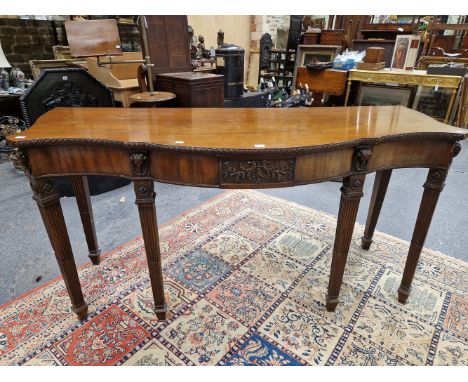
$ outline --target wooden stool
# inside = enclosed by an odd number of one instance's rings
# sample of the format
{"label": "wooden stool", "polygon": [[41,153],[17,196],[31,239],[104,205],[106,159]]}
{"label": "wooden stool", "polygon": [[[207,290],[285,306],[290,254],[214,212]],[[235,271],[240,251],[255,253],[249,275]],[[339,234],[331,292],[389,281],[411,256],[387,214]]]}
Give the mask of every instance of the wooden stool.
{"label": "wooden stool", "polygon": [[145,92],[133,94],[129,97],[131,104],[136,103],[140,103],[145,105],[148,104],[152,107],[156,107],[158,103],[170,100],[175,98],[176,96],[174,93],[162,91],[156,91],[154,92]]}

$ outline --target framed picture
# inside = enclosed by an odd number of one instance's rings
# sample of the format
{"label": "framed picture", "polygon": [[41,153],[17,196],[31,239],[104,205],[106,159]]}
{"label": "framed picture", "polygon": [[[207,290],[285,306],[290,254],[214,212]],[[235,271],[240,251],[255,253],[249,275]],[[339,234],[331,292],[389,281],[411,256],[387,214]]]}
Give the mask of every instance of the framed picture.
{"label": "framed picture", "polygon": [[276,49],[286,49],[287,45],[288,34],[289,30],[287,29],[278,29],[277,32],[277,34],[275,46]]}
{"label": "framed picture", "polygon": [[292,87],[294,91],[295,87],[297,72],[297,68],[312,63],[319,61],[320,62],[329,62],[334,61],[335,57],[340,53],[341,49],[341,45],[299,45],[296,54],[296,59],[294,69]]}
{"label": "framed picture", "polygon": [[78,59],[74,60],[70,59],[62,59],[58,60],[54,59],[55,60],[30,60],[29,62],[34,81],[35,80],[40,77],[40,76],[45,69],[60,68],[64,68],[79,65],[86,68],[86,61],[82,61]]}
{"label": "framed picture", "polygon": [[400,35],[396,37],[395,45],[392,56],[391,69],[409,70],[415,67],[419,46],[420,41],[420,37],[415,35]]}
{"label": "framed picture", "polygon": [[341,50],[341,46],[337,45],[299,45],[298,47],[295,66],[297,67],[302,66],[319,61],[322,62],[328,62],[333,61],[336,56]]}
{"label": "framed picture", "polygon": [[362,84],[360,88],[357,100],[359,106],[372,106],[395,105],[401,105],[409,108],[412,104],[414,99],[414,88],[410,86],[393,86],[370,84]]}
{"label": "framed picture", "polygon": [[429,65],[436,64],[448,64],[452,63],[457,64],[462,64],[466,67],[468,67],[468,58],[453,57],[439,56],[421,56],[418,61],[417,70],[428,70]]}
{"label": "framed picture", "polygon": [[438,120],[443,121],[446,115],[452,92],[452,89],[444,88],[438,88],[436,92],[435,87],[425,87],[419,86],[417,89],[413,105],[413,109],[421,112]]}

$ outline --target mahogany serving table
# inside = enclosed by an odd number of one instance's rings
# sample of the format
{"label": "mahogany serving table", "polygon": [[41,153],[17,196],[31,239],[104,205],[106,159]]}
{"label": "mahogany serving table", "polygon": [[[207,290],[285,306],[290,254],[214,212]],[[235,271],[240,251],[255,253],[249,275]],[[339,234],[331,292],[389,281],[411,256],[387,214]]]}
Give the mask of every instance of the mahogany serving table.
{"label": "mahogany serving table", "polygon": [[332,312],[336,307],[357,212],[366,174],[377,171],[362,247],[369,248],[392,170],[405,167],[425,167],[429,170],[398,296],[399,301],[404,303],[408,297],[412,280],[437,201],[453,157],[461,150],[459,141],[467,137],[468,131],[447,126],[413,110],[398,106],[365,107],[270,109],[149,109],[57,108],[40,117],[32,128],[8,139],[9,143],[17,147],[17,160],[27,174],[66,285],[74,310],[81,320],[87,316],[88,307],[84,300],[59,199],[53,180],[56,176],[68,176],[72,179],[91,257],[94,264],[99,264],[99,253],[87,184],[87,175],[114,175],[132,179],[139,211],[156,313],[158,319],[165,319],[167,310],[164,293],[155,205],[154,181],[206,187],[237,188],[283,187],[324,181],[343,176],[343,183],[326,302],[327,309]]}

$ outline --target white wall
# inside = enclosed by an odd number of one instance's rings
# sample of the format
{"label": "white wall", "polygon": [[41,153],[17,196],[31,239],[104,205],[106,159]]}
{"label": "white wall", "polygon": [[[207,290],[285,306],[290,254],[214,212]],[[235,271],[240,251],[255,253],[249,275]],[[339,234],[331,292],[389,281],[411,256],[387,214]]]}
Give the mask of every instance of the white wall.
{"label": "white wall", "polygon": [[207,16],[203,15],[188,15],[188,24],[194,29],[194,36],[203,35],[205,39],[205,46],[208,50],[211,47],[217,48],[217,34],[220,29],[224,31],[224,42],[237,45],[241,47],[245,50],[244,65],[244,81],[246,81],[250,47],[250,15],[211,15]]}

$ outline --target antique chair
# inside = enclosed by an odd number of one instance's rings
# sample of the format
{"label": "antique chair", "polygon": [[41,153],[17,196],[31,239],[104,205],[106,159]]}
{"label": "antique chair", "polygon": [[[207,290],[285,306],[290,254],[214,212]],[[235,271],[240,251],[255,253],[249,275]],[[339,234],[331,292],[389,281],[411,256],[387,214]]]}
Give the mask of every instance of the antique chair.
{"label": "antique chair", "polygon": [[[20,102],[23,115],[27,127],[29,127],[43,114],[55,107],[114,107],[114,102],[111,91],[105,86],[92,76],[83,68],[55,68],[51,69],[45,69],[39,77],[21,98]],[[89,176],[89,184],[91,195],[96,195],[129,184],[129,180],[113,177]],[[75,194],[68,178],[57,178],[57,187],[62,196],[72,196]]]}
{"label": "antique chair", "polygon": [[137,73],[137,77],[139,89],[139,92],[147,92],[149,88],[148,84],[147,73],[147,72],[144,65],[140,65],[138,68]]}
{"label": "antique chair", "polygon": [[121,102],[123,107],[129,107],[131,103],[129,99],[131,95],[139,92],[137,73],[140,63],[134,62],[143,59],[142,52],[123,52],[121,56],[117,56],[119,61],[123,62],[128,61],[128,63],[117,64],[113,65],[108,57],[103,57],[99,60],[95,57],[87,57],[86,60],[89,72],[100,81],[108,87],[110,88],[113,93],[115,101]]}

